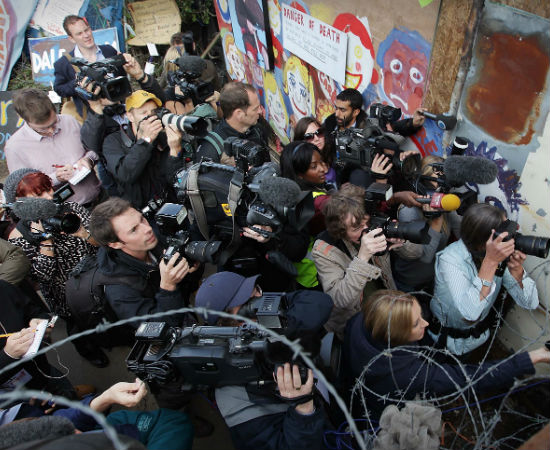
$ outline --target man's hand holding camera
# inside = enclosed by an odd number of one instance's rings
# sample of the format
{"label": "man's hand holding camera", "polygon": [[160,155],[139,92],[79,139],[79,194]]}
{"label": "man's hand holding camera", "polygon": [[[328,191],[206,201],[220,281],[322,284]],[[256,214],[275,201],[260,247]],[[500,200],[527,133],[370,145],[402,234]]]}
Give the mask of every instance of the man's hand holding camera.
{"label": "man's hand holding camera", "polygon": [[392,169],[393,165],[388,157],[383,154],[378,153],[374,156],[371,167],[371,171],[377,179],[376,181],[380,183],[387,183],[387,175],[391,169]]}
{"label": "man's hand holding camera", "polygon": [[163,129],[162,123],[157,116],[153,115],[145,118],[140,122],[138,131],[136,136],[138,140],[142,139],[146,141],[153,142],[157,138],[159,134]]}
{"label": "man's hand holding camera", "polygon": [[[284,366],[278,366],[276,374],[276,379],[280,396],[290,400],[300,397],[310,395],[313,390],[313,373],[311,369],[308,369],[308,377],[305,384],[302,384],[301,375],[300,377],[299,368],[296,364],[291,367],[290,363],[285,363]],[[312,414],[315,410],[313,399],[294,407],[299,414],[307,415]]]}
{"label": "man's hand holding camera", "polygon": [[143,78],[145,74],[144,70],[142,68],[135,58],[128,53],[124,53],[123,55],[127,63],[122,66],[127,73],[132,77],[137,80],[139,80]]}
{"label": "man's hand holding camera", "polygon": [[178,283],[182,281],[187,274],[196,271],[199,265],[197,264],[191,267],[189,265],[187,260],[182,257],[180,259],[180,255],[177,251],[167,263],[162,259],[159,265],[161,281],[160,282],[160,288],[167,291],[172,291],[176,290]]}
{"label": "man's hand holding camera", "polygon": [[[243,236],[246,237],[253,239],[260,243],[264,243],[268,242],[270,238],[261,234],[261,233],[255,231],[249,227],[244,227],[243,230]],[[259,225],[257,224],[252,227],[256,228],[270,232],[272,232],[272,228],[270,226],[264,225]]]}
{"label": "man's hand holding camera", "polygon": [[169,124],[165,128],[167,138],[167,142],[170,149],[170,156],[177,157],[181,153],[182,147],[182,143],[183,133],[179,130],[173,125]]}

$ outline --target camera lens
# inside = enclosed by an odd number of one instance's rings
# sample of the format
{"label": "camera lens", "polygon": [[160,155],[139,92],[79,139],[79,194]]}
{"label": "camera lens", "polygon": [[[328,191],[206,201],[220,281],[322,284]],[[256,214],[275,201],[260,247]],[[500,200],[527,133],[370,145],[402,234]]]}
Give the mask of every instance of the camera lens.
{"label": "camera lens", "polygon": [[390,222],[387,224],[386,235],[387,238],[397,238],[404,239],[417,244],[427,244],[430,242],[429,229],[428,223],[424,221],[414,221],[412,222],[403,223],[397,222]]}
{"label": "camera lens", "polygon": [[218,256],[218,252],[222,241],[191,241],[185,248],[185,254],[189,259],[203,263],[215,263]]}
{"label": "camera lens", "polygon": [[550,239],[542,237],[534,236],[527,236],[517,233],[514,238],[515,244],[515,248],[523,253],[541,258],[547,258],[550,248]]}

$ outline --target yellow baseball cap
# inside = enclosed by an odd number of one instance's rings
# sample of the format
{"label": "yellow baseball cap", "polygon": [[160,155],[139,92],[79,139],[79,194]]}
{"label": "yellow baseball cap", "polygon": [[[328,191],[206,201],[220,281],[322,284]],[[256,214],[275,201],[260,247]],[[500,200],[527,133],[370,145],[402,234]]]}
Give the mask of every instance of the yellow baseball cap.
{"label": "yellow baseball cap", "polygon": [[153,94],[144,90],[135,90],[130,96],[126,98],[125,104],[127,112],[134,108],[138,108],[148,101],[154,101],[158,107],[162,107],[162,102]]}

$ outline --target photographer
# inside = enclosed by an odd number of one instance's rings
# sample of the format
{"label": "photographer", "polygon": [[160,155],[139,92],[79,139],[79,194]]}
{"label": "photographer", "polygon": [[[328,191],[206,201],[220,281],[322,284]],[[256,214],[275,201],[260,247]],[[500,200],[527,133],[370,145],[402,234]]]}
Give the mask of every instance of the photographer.
{"label": "photographer", "polygon": [[380,228],[369,230],[368,225],[370,218],[365,211],[365,189],[347,183],[337,192],[331,195],[323,210],[327,229],[317,237],[313,247],[312,254],[323,290],[331,296],[335,306],[329,319],[325,325],[326,331],[333,331],[342,339],[347,320],[359,311],[362,300],[371,292],[384,286],[391,289],[395,288],[388,252],[378,257],[377,253],[392,249],[402,245],[403,241],[395,239],[386,239]]}
{"label": "photographer", "polygon": [[[407,242],[400,248],[396,250],[392,259],[394,279],[398,288],[405,292],[419,291],[423,290],[429,294],[433,293],[435,253],[445,248],[452,232],[456,237],[460,237],[460,224],[461,218],[455,211],[445,212],[431,208],[429,204],[424,204],[421,208],[402,205],[398,210],[398,219],[400,223],[408,223],[414,221],[423,220],[430,224],[429,234],[431,238],[429,244],[418,244]],[[421,162],[420,172],[421,176],[432,177],[438,175],[433,171],[432,163],[442,163],[444,159],[436,156],[430,155],[423,158]],[[424,189],[429,192],[437,188],[437,181],[427,181]],[[420,301],[422,302],[423,296],[418,295]]]}
{"label": "photographer", "polygon": [[362,311],[354,316],[347,324],[343,352],[343,372],[349,384],[353,384],[368,366],[360,382],[369,389],[363,389],[357,394],[365,397],[370,420],[377,420],[387,405],[416,399],[418,395],[428,399],[446,394],[457,393],[468,386],[479,393],[505,387],[509,388],[517,377],[535,373],[534,364],[550,362],[550,351],[544,347],[528,352],[518,353],[504,360],[489,361],[478,365],[461,365],[454,363],[432,363],[433,353],[429,351],[430,341],[425,340],[425,330],[429,324],[422,317],[420,306],[416,298],[409,294],[393,290],[380,290],[370,295],[362,304]]}
{"label": "photographer", "polygon": [[[97,249],[87,230],[89,223],[89,212],[78,204],[71,202],[64,202],[62,212],[75,214],[80,222],[78,230],[71,234],[60,231],[51,232],[48,227],[48,238],[34,237],[35,233],[42,234],[45,230],[45,225],[41,220],[30,222],[21,219],[16,227],[12,230],[9,236],[9,240],[23,249],[31,263],[30,278],[39,283],[41,292],[47,304],[52,312],[66,320],[68,335],[75,331],[65,296],[65,284],[70,273],[83,257],[96,254]],[[53,199],[53,188],[49,177],[43,173],[32,169],[20,169],[10,174],[6,180],[4,188],[7,202],[13,202],[18,198],[33,198],[37,197],[49,200]],[[84,338],[73,341],[78,352],[92,364],[98,367],[105,367],[108,363],[107,356],[100,350],[93,347]]]}
{"label": "photographer", "polygon": [[[180,308],[187,305],[192,290],[190,286],[194,282],[189,275],[197,270],[197,265],[190,267],[186,259],[175,253],[167,263],[162,258],[162,249],[154,232],[143,215],[128,202],[120,198],[114,197],[99,205],[93,210],[90,222],[90,230],[93,236],[101,245],[97,257],[99,271],[116,279],[120,283],[105,286],[105,297],[118,319],[125,319],[141,315]],[[174,326],[182,325],[184,315],[173,315],[162,319]]]}
{"label": "photographer", "polygon": [[[93,151],[99,156],[98,167],[98,174],[103,186],[110,195],[118,195],[117,188],[112,176],[105,168],[106,163],[102,151],[103,143],[107,135],[120,130],[121,126],[127,124],[128,120],[125,114],[125,106],[120,100],[115,102],[100,95],[101,88],[97,83],[85,77],[78,83],[79,87],[100,98],[87,100],[87,114],[81,129],[80,135],[82,143],[85,149]],[[163,101],[165,95],[154,77],[145,73],[137,61],[130,54],[123,54],[127,62],[122,66],[126,73],[139,82],[141,89],[153,94]],[[129,90],[127,95],[132,94]]]}
{"label": "photographer", "polygon": [[[273,376],[276,381],[278,392],[277,396],[268,386],[258,389],[241,386],[224,386],[216,389],[216,402],[230,430],[234,445],[240,450],[257,449],[257,448],[278,450],[311,449],[323,448],[323,429],[328,428],[321,401],[316,397],[294,406],[291,402],[294,398],[311,395],[314,389],[313,374],[310,368],[307,372],[307,380],[302,380],[297,366],[287,362],[278,367]],[[197,293],[195,302],[197,306],[238,314],[249,301],[262,296],[262,292],[257,283],[257,276],[246,278],[232,272],[220,272],[211,276],[204,281]],[[290,325],[284,332],[289,338],[301,338],[305,334],[314,334],[320,331],[330,312],[333,303],[326,294],[310,291],[297,291],[286,294],[290,306],[287,314]],[[239,325],[236,320],[219,318],[214,313],[207,316],[208,324]],[[292,337],[288,335],[288,328],[293,328]]]}
{"label": "photographer", "polygon": [[[71,42],[75,44],[74,49],[57,60],[54,64],[54,90],[61,98],[72,98],[74,105],[74,110],[65,105],[62,113],[71,114],[82,124],[86,116],[87,105],[85,100],[81,99],[75,92],[76,85],[76,73],[74,68],[71,64],[72,58],[81,58],[86,60],[91,63],[115,56],[118,53],[116,49],[109,45],[96,45],[92,30],[85,18],[73,15],[69,15],[64,18],[63,23],[63,27]],[[126,72],[120,67],[115,75],[118,76],[125,76]]]}
{"label": "photographer", "polygon": [[182,146],[182,132],[172,125],[163,126],[162,122],[154,113],[156,109],[162,107],[162,102],[156,96],[143,90],[139,90],[132,93],[126,100],[126,115],[130,123],[116,132],[112,133],[105,138],[103,145],[103,153],[107,163],[107,169],[113,175],[121,197],[129,201],[135,208],[142,209],[150,199],[157,197],[164,197],[167,187],[171,184],[173,176],[178,169],[183,167]]}
{"label": "photographer", "polygon": [[208,158],[215,162],[219,162],[235,166],[234,158],[230,155],[225,154],[223,143],[228,137],[235,137],[249,140],[266,148],[268,142],[264,132],[258,124],[261,111],[261,106],[256,89],[251,85],[239,82],[230,82],[223,87],[220,93],[219,103],[223,114],[223,119],[217,126],[202,139],[196,152],[195,161],[199,162],[202,158]]}
{"label": "photographer", "polygon": [[[538,305],[538,294],[535,282],[528,275],[522,266],[527,255],[515,248],[514,238],[507,240],[508,232],[502,232],[497,236],[495,232],[506,219],[505,211],[488,204],[474,204],[467,209],[463,217],[460,230],[461,239],[447,247],[436,255],[434,296],[430,305],[431,311],[443,327],[441,330],[437,323],[430,331],[435,340],[439,339],[438,344],[446,348],[455,355],[465,355],[480,346],[488,340],[496,318],[494,306],[502,286],[520,307],[534,310]],[[506,267],[503,274],[499,274],[497,268],[504,263]]]}

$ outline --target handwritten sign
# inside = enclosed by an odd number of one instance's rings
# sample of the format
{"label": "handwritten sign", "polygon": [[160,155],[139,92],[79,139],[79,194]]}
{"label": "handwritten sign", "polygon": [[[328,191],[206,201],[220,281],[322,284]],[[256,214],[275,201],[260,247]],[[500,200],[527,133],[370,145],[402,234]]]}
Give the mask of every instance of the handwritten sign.
{"label": "handwritten sign", "polygon": [[128,41],[128,44],[138,46],[144,46],[148,43],[161,44],[169,44],[171,36],[181,30],[181,19],[179,10],[174,0],[165,0],[161,2],[157,0],[147,0],[143,1],[131,3],[127,5],[134,20],[136,36]]}
{"label": "handwritten sign", "polygon": [[283,40],[285,48],[303,60],[341,84],[345,84],[345,76],[347,45],[347,34],[313,17],[287,5],[282,3],[283,29]]}
{"label": "handwritten sign", "polygon": [[23,125],[24,121],[19,117],[14,108],[12,102],[12,91],[0,91],[0,159],[5,161],[4,147],[7,141],[16,130]]}
{"label": "handwritten sign", "polygon": [[65,17],[69,15],[78,15],[81,8],[85,0],[40,0],[37,6],[30,24],[42,28],[48,32],[58,36],[66,34],[62,25]]}
{"label": "handwritten sign", "polygon": [[[32,72],[34,81],[47,86],[51,86],[54,81],[54,63],[65,54],[73,50],[74,44],[69,40],[67,35],[52,37],[29,39],[29,51],[31,58]],[[109,44],[118,50],[117,28],[109,28],[107,29],[97,30],[93,31],[94,38],[97,45]]]}

